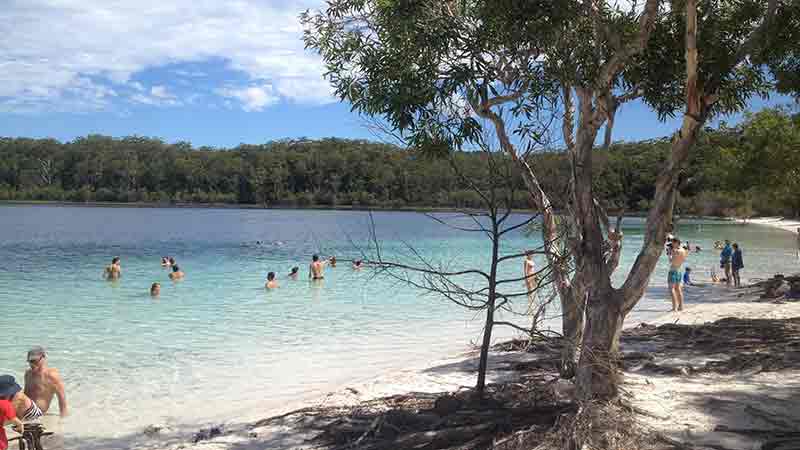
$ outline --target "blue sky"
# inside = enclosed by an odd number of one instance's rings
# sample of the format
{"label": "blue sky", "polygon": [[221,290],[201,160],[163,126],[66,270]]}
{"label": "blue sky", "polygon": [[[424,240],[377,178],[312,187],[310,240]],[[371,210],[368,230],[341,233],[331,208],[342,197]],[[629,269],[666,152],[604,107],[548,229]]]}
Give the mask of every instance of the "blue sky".
{"label": "blue sky", "polygon": [[[285,138],[334,136],[356,138],[373,138],[360,119],[332,97],[330,88],[322,77],[323,68],[318,56],[304,50],[297,15],[306,8],[320,8],[322,1],[310,0],[6,0],[0,26],[0,104],[0,136],[52,137],[63,141],[92,133],[116,136],[139,135],[159,137],[169,142],[184,140],[194,144],[221,147]],[[662,123],[644,106],[636,103],[622,107],[614,140],[632,140],[668,135],[675,129],[676,121]],[[788,99],[777,97],[768,104],[788,103]],[[759,109],[765,103],[755,100],[752,108]]]}

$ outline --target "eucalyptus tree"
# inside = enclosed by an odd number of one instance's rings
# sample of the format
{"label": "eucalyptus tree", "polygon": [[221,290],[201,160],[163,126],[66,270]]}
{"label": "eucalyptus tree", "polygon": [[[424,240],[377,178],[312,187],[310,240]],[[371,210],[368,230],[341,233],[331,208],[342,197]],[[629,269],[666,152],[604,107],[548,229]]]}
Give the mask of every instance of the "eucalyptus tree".
{"label": "eucalyptus tree", "polygon": [[[625,317],[642,297],[661,254],[674,206],[679,178],[699,131],[712,116],[742,110],[753,95],[766,96],[774,87],[793,92],[797,79],[791,68],[797,66],[798,2],[794,0],[650,0],[621,3],[596,0],[329,0],[327,10],[303,13],[306,46],[320,52],[337,95],[360,113],[380,117],[421,150],[446,152],[475,143],[487,127],[495,133],[501,149],[521,166],[530,198],[543,215],[543,236],[564,313],[564,335],[581,350],[576,374],[580,398],[613,398],[617,393],[617,359],[620,334]],[[670,156],[660,169],[646,225],[645,240],[621,287],[611,283],[622,249],[622,235],[611,223],[593,187],[596,176],[592,155],[601,128],[606,127],[605,144],[610,143],[616,112],[621,104],[639,98],[665,118],[682,113],[683,121],[670,142]],[[558,222],[549,197],[528,158],[530,152],[549,145],[558,129],[571,164],[571,174],[565,218],[570,232],[566,242],[558,244]],[[566,345],[562,373],[572,375],[577,347]],[[573,264],[563,264],[569,255]]]}

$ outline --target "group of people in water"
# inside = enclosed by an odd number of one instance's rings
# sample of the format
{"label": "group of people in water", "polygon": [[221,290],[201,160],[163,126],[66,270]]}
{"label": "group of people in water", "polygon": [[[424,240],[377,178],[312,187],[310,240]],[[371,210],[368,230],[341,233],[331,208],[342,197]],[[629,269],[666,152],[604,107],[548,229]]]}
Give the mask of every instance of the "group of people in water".
{"label": "group of people in water", "polygon": [[[68,415],[68,409],[64,385],[58,370],[48,366],[47,353],[43,347],[37,346],[30,349],[27,354],[27,363],[29,367],[24,374],[24,388],[20,386],[12,375],[0,375],[0,424],[10,422],[18,433],[23,434],[26,424],[42,422],[49,410],[54,397],[58,399],[60,418]],[[8,439],[4,428],[0,426],[0,449],[8,449]],[[47,446],[48,450],[53,447]]]}
{"label": "group of people in water", "polygon": [[[691,250],[688,243],[682,243],[680,239],[671,234],[667,235],[666,252],[670,262],[670,268],[667,279],[672,303],[672,311],[683,311],[683,285],[694,285],[691,279],[692,268],[687,267],[684,272],[682,268],[688,257]],[[724,282],[729,287],[741,288],[740,271],[744,268],[742,251],[738,244],[725,239],[724,243],[718,240],[714,245],[715,249],[720,250],[720,267],[724,272],[725,278],[721,279],[717,276],[715,268],[711,268],[710,275],[711,281],[715,283]],[[703,251],[700,247],[696,245],[694,252]]]}
{"label": "group of people in water", "polygon": [[[185,273],[181,270],[176,261],[173,257],[162,256],[161,261],[161,266],[170,269],[168,276],[169,280],[177,281],[182,279],[185,277]],[[106,280],[113,281],[119,280],[122,275],[121,258],[117,256],[112,258],[111,264],[105,267],[103,275]],[[161,284],[158,282],[152,282],[150,289],[151,296],[156,297],[160,295]]]}
{"label": "group of people in water", "polygon": [[[322,260],[319,255],[314,254],[309,265],[309,280],[314,281],[320,281],[324,279],[324,268],[329,265],[330,267],[335,268],[337,264],[337,260],[335,256],[330,256],[327,260]],[[265,287],[268,289],[274,289],[279,287],[275,272],[268,272]],[[291,280],[297,280],[299,277],[299,267],[295,266],[290,271],[287,277]],[[359,270],[363,267],[364,263],[360,258],[352,261],[351,265],[353,270]]]}

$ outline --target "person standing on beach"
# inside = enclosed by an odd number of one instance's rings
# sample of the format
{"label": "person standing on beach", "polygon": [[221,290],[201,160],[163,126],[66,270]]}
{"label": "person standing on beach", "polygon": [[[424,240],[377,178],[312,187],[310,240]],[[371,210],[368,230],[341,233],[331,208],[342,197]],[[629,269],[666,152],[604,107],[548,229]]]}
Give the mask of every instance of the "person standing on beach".
{"label": "person standing on beach", "polygon": [[672,311],[683,311],[682,273],[681,268],[688,256],[689,251],[681,247],[680,239],[674,238],[672,242],[672,250],[670,258],[670,270],[668,274],[668,285],[670,292],[672,304]]}
{"label": "person standing on beach", "polygon": [[44,414],[48,412],[53,396],[58,399],[60,416],[64,417],[68,415],[68,409],[64,385],[58,370],[48,366],[46,353],[44,347],[36,346],[31,349],[27,355],[27,360],[30,367],[25,374],[25,386],[24,390],[25,394],[33,400]]}
{"label": "person standing on beach", "polygon": [[734,285],[736,288],[740,288],[741,284],[739,271],[744,268],[743,261],[743,257],[742,252],[737,243],[733,243],[732,266],[732,273],[734,281]]}
{"label": "person standing on beach", "polygon": [[798,227],[797,230],[797,235],[796,239],[797,239],[796,245],[797,249],[796,252],[798,261],[800,261],[800,227]]}
{"label": "person standing on beach", "polygon": [[537,280],[536,281],[535,264],[533,258],[533,252],[531,251],[526,252],[526,257],[523,263],[523,272],[525,280],[525,284],[527,289],[527,294],[530,298],[536,288]]}
{"label": "person standing on beach", "polygon": [[725,245],[722,250],[720,254],[720,268],[724,269],[724,271],[726,278],[726,283],[729,288],[732,284],[732,262],[731,260],[733,252],[730,241],[725,239]]}
{"label": "person standing on beach", "polygon": [[325,264],[326,266],[327,261],[320,261],[319,255],[315,254],[312,257],[312,262],[309,267],[309,277],[312,281],[323,280],[324,278],[323,271]]}

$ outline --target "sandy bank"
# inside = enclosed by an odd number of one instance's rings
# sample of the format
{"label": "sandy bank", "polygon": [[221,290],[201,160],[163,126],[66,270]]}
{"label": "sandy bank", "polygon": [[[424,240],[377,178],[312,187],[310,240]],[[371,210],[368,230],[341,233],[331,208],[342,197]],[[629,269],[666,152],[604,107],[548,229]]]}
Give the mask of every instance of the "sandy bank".
{"label": "sandy bank", "polygon": [[[703,371],[702,366],[732,356],[698,351],[690,344],[676,352],[674,345],[660,348],[649,340],[641,343],[623,338],[622,351],[628,353],[650,353],[649,365],[626,361],[625,392],[626,400],[648,414],[641,415],[641,421],[655,432],[679,442],[708,445],[712,448],[732,449],[761,448],[764,436],[719,431],[723,429],[800,429],[800,401],[795,401],[800,390],[800,370],[750,370],[728,374]],[[376,407],[366,405],[392,396],[437,394],[459,391],[474,385],[477,362],[475,353],[438,362],[428,369],[400,371],[365,383],[355,384],[329,394],[311,407],[347,410]],[[687,287],[687,309],[680,313],[669,313],[668,299],[664,303],[665,313],[644,327],[637,323],[628,323],[629,334],[635,334],[639,328],[656,329],[656,325],[674,324],[696,326],[724,318],[757,319],[780,319],[800,317],[800,303],[774,303],[754,302],[758,294],[754,289],[735,290],[716,285]],[[307,414],[296,414],[277,419],[225,424],[220,436],[194,443],[184,441],[167,446],[154,439],[152,448],[200,450],[320,449],[307,441],[317,433],[321,421],[328,423],[335,419],[321,418],[317,412]],[[514,368],[543,359],[543,354],[513,351],[491,354],[488,383],[521,384],[529,374]],[[666,372],[652,367],[667,368]],[[557,377],[551,375],[554,384]]]}
{"label": "sandy bank", "polygon": [[744,219],[739,219],[737,222],[771,227],[794,233],[797,233],[797,229],[800,228],[800,221],[785,219],[781,217],[760,217],[762,218]]}

